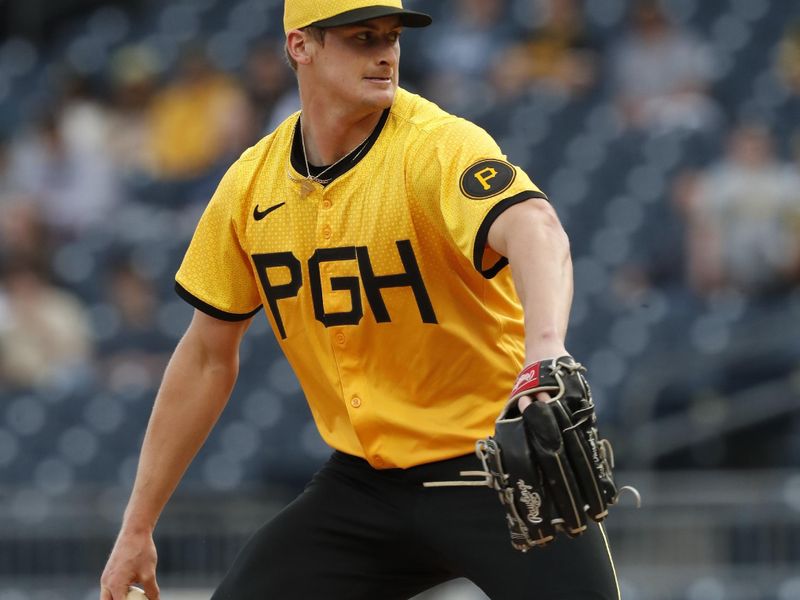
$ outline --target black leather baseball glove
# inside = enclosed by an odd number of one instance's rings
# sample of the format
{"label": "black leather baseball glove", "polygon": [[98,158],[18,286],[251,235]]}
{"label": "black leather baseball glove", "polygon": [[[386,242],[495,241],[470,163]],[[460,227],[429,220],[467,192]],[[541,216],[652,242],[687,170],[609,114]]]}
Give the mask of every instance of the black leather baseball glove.
{"label": "black leather baseball glove", "polygon": [[[506,408],[496,421],[495,435],[477,442],[475,451],[485,466],[491,486],[496,490],[505,509],[512,544],[517,550],[526,551],[532,547],[549,543],[560,530],[572,537],[579,535],[587,529],[588,518],[599,523],[608,515],[608,506],[616,502],[619,492],[612,478],[613,456],[610,444],[598,436],[594,406],[589,386],[584,376],[585,368],[568,356],[530,364],[519,375]],[[516,403],[521,396],[530,396],[533,403],[521,414]],[[535,400],[538,392],[546,392],[552,398],[547,402]]]}

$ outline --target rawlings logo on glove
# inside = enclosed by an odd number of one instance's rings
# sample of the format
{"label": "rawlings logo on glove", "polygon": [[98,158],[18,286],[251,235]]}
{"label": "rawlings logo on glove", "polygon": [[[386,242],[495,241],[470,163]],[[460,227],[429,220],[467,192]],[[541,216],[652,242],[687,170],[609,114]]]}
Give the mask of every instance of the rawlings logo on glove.
{"label": "rawlings logo on glove", "polygon": [[[615,503],[621,491],[627,489],[639,496],[634,488],[625,487],[618,491],[612,477],[613,457],[610,443],[599,438],[590,388],[584,376],[585,368],[568,356],[535,363],[526,367],[517,379],[506,407],[496,422],[495,435],[477,442],[476,451],[488,474],[489,486],[496,490],[506,511],[512,546],[524,552],[534,546],[548,544],[560,530],[573,537],[587,530],[587,518],[600,523],[607,515],[609,506]],[[527,395],[534,399],[538,392],[546,392],[552,397],[548,402],[535,401],[521,414],[516,400]]]}
{"label": "rawlings logo on glove", "polygon": [[540,516],[541,500],[541,496],[537,493],[533,491],[533,486],[527,485],[521,478],[517,482],[517,486],[520,492],[520,501],[527,507],[528,511],[526,517],[529,522],[533,524],[539,524],[543,521]]}

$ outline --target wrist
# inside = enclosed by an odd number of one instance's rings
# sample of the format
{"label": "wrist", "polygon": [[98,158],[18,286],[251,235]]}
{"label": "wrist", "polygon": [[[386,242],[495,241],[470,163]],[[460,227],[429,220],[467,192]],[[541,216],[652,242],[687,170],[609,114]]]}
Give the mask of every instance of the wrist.
{"label": "wrist", "polygon": [[136,516],[126,516],[123,521],[120,532],[120,535],[138,536],[152,536],[155,528],[155,523],[150,520],[134,517]]}
{"label": "wrist", "polygon": [[525,365],[527,365],[544,360],[569,355],[569,353],[566,349],[563,337],[553,332],[552,333],[526,337],[525,350]]}
{"label": "wrist", "polygon": [[526,350],[524,365],[527,366],[535,363],[554,359],[566,356],[572,356],[563,346],[558,347],[554,347],[546,350],[542,349]]}
{"label": "wrist", "polygon": [[135,538],[152,537],[155,531],[151,528],[123,525],[120,530],[119,537],[130,538]]}

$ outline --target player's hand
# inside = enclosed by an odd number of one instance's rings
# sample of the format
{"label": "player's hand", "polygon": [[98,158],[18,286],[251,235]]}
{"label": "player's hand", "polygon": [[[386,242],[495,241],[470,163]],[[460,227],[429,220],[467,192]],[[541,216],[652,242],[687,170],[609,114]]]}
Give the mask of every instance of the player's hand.
{"label": "player's hand", "polygon": [[101,577],[101,585],[100,600],[125,600],[129,585],[136,583],[142,587],[149,600],[160,600],[159,589],[156,580],[156,574],[157,552],[151,533],[127,533],[123,531],[119,536],[111,553]]}

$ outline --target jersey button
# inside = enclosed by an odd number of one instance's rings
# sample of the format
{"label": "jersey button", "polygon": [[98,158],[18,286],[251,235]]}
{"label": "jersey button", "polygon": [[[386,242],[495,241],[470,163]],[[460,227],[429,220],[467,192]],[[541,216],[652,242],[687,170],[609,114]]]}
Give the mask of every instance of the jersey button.
{"label": "jersey button", "polygon": [[359,408],[362,404],[362,400],[358,397],[353,397],[350,402],[352,407],[357,408]]}
{"label": "jersey button", "polygon": [[336,342],[341,346],[344,346],[346,340],[345,339],[345,335],[340,332],[335,335]]}
{"label": "jersey button", "polygon": [[324,238],[326,239],[330,239],[332,234],[332,231],[330,226],[329,225],[325,225],[322,229],[322,233]]}
{"label": "jersey button", "polygon": [[374,464],[379,467],[383,466],[386,463],[380,455],[374,455],[373,460]]}
{"label": "jersey button", "polygon": [[331,208],[332,204],[332,203],[329,199],[325,198],[327,199],[323,199],[322,203],[322,207],[326,209],[327,209]]}

